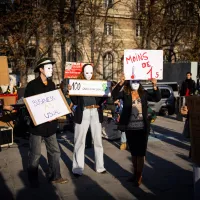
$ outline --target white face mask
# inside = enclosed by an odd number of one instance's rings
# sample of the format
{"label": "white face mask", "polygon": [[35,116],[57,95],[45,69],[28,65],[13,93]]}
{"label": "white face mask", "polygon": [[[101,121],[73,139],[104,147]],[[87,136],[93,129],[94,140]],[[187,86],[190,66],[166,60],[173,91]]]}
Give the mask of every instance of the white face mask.
{"label": "white face mask", "polygon": [[86,80],[91,80],[91,79],[93,75],[93,67],[91,65],[87,65],[84,69],[84,76]]}
{"label": "white face mask", "polygon": [[140,83],[139,82],[135,82],[131,80],[130,81],[130,85],[133,91],[134,90],[138,90],[140,85]]}
{"label": "white face mask", "polygon": [[52,77],[53,69],[53,65],[51,64],[48,64],[44,65],[44,75],[47,77],[45,78],[49,78]]}

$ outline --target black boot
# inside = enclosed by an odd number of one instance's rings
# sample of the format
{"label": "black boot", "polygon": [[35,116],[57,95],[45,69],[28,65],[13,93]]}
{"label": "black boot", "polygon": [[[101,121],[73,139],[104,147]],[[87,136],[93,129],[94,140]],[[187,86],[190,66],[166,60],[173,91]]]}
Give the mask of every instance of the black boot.
{"label": "black boot", "polygon": [[31,188],[38,188],[39,187],[38,174],[38,168],[28,168],[28,178],[30,185]]}

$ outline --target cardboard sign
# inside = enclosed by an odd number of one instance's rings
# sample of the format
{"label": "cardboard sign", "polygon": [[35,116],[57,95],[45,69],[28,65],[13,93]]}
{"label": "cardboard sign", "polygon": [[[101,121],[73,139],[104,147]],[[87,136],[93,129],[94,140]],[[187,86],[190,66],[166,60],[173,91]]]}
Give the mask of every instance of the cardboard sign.
{"label": "cardboard sign", "polygon": [[1,96],[0,94],[0,99],[4,100],[3,101],[3,105],[7,106],[11,105],[16,104],[17,100],[17,95],[15,94],[2,94]]}
{"label": "cardboard sign", "polygon": [[35,126],[55,119],[61,116],[71,113],[71,111],[69,107],[63,94],[60,89],[58,90],[56,90],[40,94],[25,98],[24,97],[24,102],[27,108]]}
{"label": "cardboard sign", "polygon": [[153,78],[159,79],[159,80],[163,79],[163,51],[161,50],[124,50],[124,69],[125,79],[128,80],[150,80]]}
{"label": "cardboard sign", "polygon": [[72,88],[69,92],[69,95],[74,96],[94,96],[96,97],[111,96],[110,90],[111,84],[112,83],[108,81],[92,80],[87,81],[87,80],[74,79],[70,79],[69,82]]}
{"label": "cardboard sign", "polygon": [[8,64],[7,57],[5,56],[0,56],[0,85],[9,85],[10,81],[9,76]]}
{"label": "cardboard sign", "polygon": [[80,74],[82,70],[82,68],[85,63],[68,62],[67,62],[66,61],[65,67],[65,71],[64,78],[72,78],[76,79]]}

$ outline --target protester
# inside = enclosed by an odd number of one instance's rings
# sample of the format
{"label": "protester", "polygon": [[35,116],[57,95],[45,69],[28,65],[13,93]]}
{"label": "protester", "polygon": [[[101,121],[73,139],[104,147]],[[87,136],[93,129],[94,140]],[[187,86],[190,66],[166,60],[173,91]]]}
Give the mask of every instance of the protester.
{"label": "protester", "polygon": [[186,78],[183,82],[181,86],[180,92],[180,96],[190,96],[195,94],[196,86],[195,87],[195,82],[196,81],[192,80],[192,74],[191,72],[187,72],[186,74]]}
{"label": "protester", "polygon": [[[144,90],[139,81],[134,80],[126,81],[123,74],[120,81],[117,85],[112,91],[112,95],[114,99],[123,99],[123,108],[120,119],[119,124],[119,128],[121,131],[125,131],[129,148],[132,156],[132,160],[134,171],[134,175],[128,180],[133,182],[135,186],[140,186],[142,179],[142,173],[144,165],[146,151],[149,132],[150,132],[150,122],[148,119],[148,106],[147,101],[153,101],[157,102],[161,100],[161,95],[159,90],[157,87],[157,80],[152,78],[153,89],[153,93],[151,94]],[[120,90],[124,87],[122,91]]]}
{"label": "protester", "polygon": [[[122,100],[118,100],[114,102],[118,105],[116,105],[116,109],[115,111],[117,115],[117,119],[116,120],[118,124],[120,120],[120,116],[123,109],[123,102]],[[121,134],[121,141],[120,150],[126,150],[127,148],[127,142],[126,135],[124,131],[122,131]]]}
{"label": "protester", "polygon": [[[39,187],[38,174],[38,169],[39,161],[41,154],[41,142],[43,137],[46,147],[49,166],[49,181],[52,183],[60,183],[62,184],[68,182],[68,180],[61,177],[59,160],[60,158],[60,151],[58,143],[56,138],[57,120],[54,120],[47,122],[37,126],[35,126],[31,120],[30,127],[30,136],[29,140],[30,144],[29,154],[28,173],[28,178],[30,182],[31,187]],[[49,58],[43,58],[38,62],[34,72],[39,72],[39,76],[35,79],[29,82],[25,90],[24,98],[31,96],[51,91],[55,90],[55,86],[54,82],[50,78],[52,77],[53,69],[53,64],[56,63]]]}
{"label": "protester", "polygon": [[[74,115],[75,129],[74,141],[74,145],[73,164],[72,171],[75,177],[78,177],[82,175],[84,168],[84,155],[86,135],[88,131],[90,125],[94,146],[95,156],[95,164],[96,162],[95,168],[96,172],[101,173],[106,173],[106,169],[104,168],[103,151],[101,132],[102,132],[102,128],[101,124],[103,120],[103,114],[101,105],[106,99],[102,97],[82,96],[70,96],[71,99],[74,105],[77,105]],[[89,81],[94,79],[93,68],[90,64],[85,64],[82,69],[82,71],[78,79],[84,79]],[[69,84],[67,89],[71,90],[71,86]]]}

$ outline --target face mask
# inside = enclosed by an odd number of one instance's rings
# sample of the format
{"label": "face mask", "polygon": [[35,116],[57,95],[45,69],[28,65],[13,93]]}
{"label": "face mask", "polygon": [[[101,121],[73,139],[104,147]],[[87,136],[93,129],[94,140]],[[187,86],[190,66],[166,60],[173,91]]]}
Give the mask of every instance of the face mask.
{"label": "face mask", "polygon": [[137,82],[130,80],[130,85],[133,91],[134,90],[138,90],[140,85],[140,84],[137,80]]}
{"label": "face mask", "polygon": [[84,76],[86,80],[91,80],[91,79],[93,75],[93,67],[91,65],[87,65],[84,69]]}
{"label": "face mask", "polygon": [[51,64],[48,64],[44,65],[44,75],[47,77],[45,78],[49,78],[52,77],[53,69],[53,65]]}

